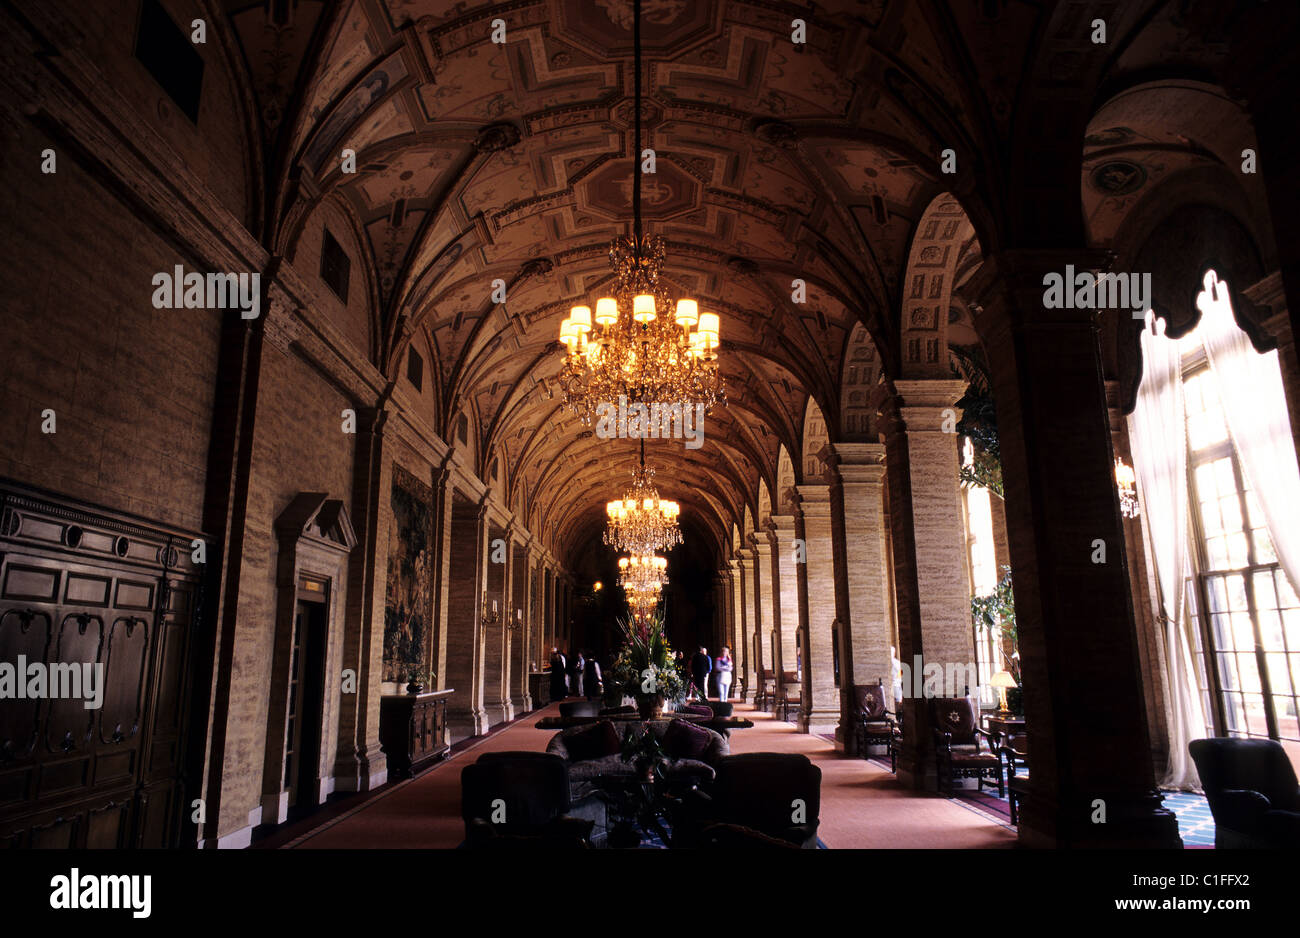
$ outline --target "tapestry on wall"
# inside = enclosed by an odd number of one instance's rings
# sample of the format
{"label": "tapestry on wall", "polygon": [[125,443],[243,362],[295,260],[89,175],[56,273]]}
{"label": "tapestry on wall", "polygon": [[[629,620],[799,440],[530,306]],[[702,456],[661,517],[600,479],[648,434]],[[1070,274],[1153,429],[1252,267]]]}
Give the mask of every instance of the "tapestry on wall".
{"label": "tapestry on wall", "polygon": [[391,493],[392,523],[389,530],[389,548],[386,593],[383,670],[383,681],[407,682],[413,668],[425,669],[432,616],[432,590],[431,586],[433,490],[405,469],[395,465]]}

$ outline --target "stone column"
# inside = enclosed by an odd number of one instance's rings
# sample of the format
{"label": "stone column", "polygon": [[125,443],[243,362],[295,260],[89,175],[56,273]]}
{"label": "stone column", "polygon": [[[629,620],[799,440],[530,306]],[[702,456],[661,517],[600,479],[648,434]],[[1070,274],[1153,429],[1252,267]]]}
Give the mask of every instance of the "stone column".
{"label": "stone column", "polygon": [[918,698],[961,696],[976,689],[974,648],[955,424],[961,416],[955,406],[966,387],[960,380],[903,380],[879,388],[877,397],[887,449],[894,566],[904,684],[905,738],[898,769],[899,780],[919,790],[934,785],[935,769],[928,703]]}
{"label": "stone column", "polygon": [[379,709],[383,651],[384,595],[387,573],[387,528],[380,523],[386,505],[384,496],[392,482],[384,470],[384,424],[389,413],[381,409],[362,411],[362,426],[357,434],[352,499],[352,520],[359,543],[350,556],[346,602],[346,620],[357,627],[344,629],[343,669],[352,669],[356,676],[356,693],[341,694],[337,752],[333,771],[336,791],[365,792],[387,782],[386,758],[378,740]]}
{"label": "stone column", "polygon": [[748,683],[748,660],[746,623],[744,616],[743,578],[738,559],[727,560],[728,596],[734,633],[732,650],[735,670],[733,675],[732,694],[733,699],[744,699],[744,690]]}
{"label": "stone column", "polygon": [[882,681],[892,710],[900,704],[893,699],[893,672],[890,651],[892,632],[890,614],[886,517],[884,506],[885,446],[872,443],[840,443],[825,446],[820,455],[827,468],[826,477],[829,484],[836,614],[841,624],[841,716],[836,738],[852,754],[857,743],[851,726],[852,686]]}
{"label": "stone column", "polygon": [[823,485],[797,485],[796,536],[803,541],[803,562],[796,564],[798,583],[799,619],[803,637],[803,692],[798,724],[803,732],[821,734],[835,731],[840,718],[840,693],[835,681],[835,651],[832,627],[837,616],[834,579],[834,557],[829,486]]}
{"label": "stone column", "polygon": [[488,727],[511,719],[508,686],[508,653],[509,635],[505,620],[509,603],[509,580],[511,560],[507,530],[490,524],[487,548],[487,566],[486,586],[481,599],[483,626],[484,668],[483,666],[484,706],[488,716]]}
{"label": "stone column", "polygon": [[758,674],[763,665],[756,638],[762,631],[759,613],[758,588],[755,575],[756,553],[752,548],[743,548],[737,551],[737,564],[740,572],[742,619],[744,626],[744,655],[746,678],[743,688],[743,702],[752,702],[756,694]]}
{"label": "stone column", "polygon": [[971,284],[970,296],[977,301],[975,324],[989,355],[998,422],[1032,770],[1029,790],[1020,807],[1019,837],[1024,844],[1064,847],[1176,847],[1181,844],[1174,814],[1162,808],[1151,763],[1131,594],[1113,465],[1095,312],[1044,307],[1044,274],[1100,267],[1105,260],[1094,252],[1022,249],[989,256]]}
{"label": "stone column", "polygon": [[484,665],[485,643],[483,614],[483,599],[487,593],[489,525],[486,506],[462,502],[453,506],[452,548],[448,573],[449,623],[446,657],[446,681],[455,691],[447,707],[448,726],[453,740],[481,734],[488,728],[488,717],[484,704]]}
{"label": "stone column", "polygon": [[754,557],[755,601],[757,630],[755,640],[760,666],[771,674],[778,670],[778,664],[774,659],[774,650],[771,636],[774,622],[778,621],[774,603],[779,597],[773,587],[773,563],[771,543],[766,534],[756,532],[750,535]]}
{"label": "stone column", "polygon": [[[770,517],[769,528],[773,549],[773,564],[774,620],[776,624],[780,670],[794,672],[799,665],[799,650],[796,646],[800,622],[799,613],[799,565],[795,561],[795,520],[793,515],[774,515]],[[783,685],[778,674],[778,692]]]}
{"label": "stone column", "polygon": [[538,655],[530,625],[530,599],[532,574],[528,548],[524,543],[512,548],[514,563],[512,574],[512,607],[510,611],[510,622],[512,629],[511,684],[511,703],[516,715],[527,713],[533,709],[529,683],[534,661]]}

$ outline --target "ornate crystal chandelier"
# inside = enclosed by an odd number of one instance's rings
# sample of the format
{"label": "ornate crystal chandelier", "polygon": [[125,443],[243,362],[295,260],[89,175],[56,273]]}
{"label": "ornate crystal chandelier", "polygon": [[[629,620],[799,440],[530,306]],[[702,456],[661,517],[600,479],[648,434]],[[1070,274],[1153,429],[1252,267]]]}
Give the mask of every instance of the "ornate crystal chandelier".
{"label": "ornate crystal chandelier", "polygon": [[620,557],[618,563],[620,571],[619,584],[626,592],[632,591],[658,594],[667,582],[666,569],[667,559],[657,555],[633,555],[629,557]]}
{"label": "ornate crystal chandelier", "polygon": [[641,441],[641,464],[634,470],[633,483],[622,499],[607,502],[607,525],[603,542],[619,551],[636,556],[645,556],[670,549],[683,541],[677,519],[681,510],[675,501],[662,500],[653,484],[654,470],[646,467],[644,457],[644,440]]}
{"label": "ornate crystal chandelier", "polygon": [[658,591],[647,591],[645,592],[627,592],[627,599],[629,607],[634,617],[638,620],[643,621],[648,618],[659,601],[660,595]]}
{"label": "ornate crystal chandelier", "polygon": [[613,239],[608,255],[617,280],[613,295],[599,297],[594,306],[576,305],[561,326],[559,338],[566,348],[566,360],[559,377],[568,407],[589,427],[601,403],[617,404],[621,396],[630,402],[694,408],[702,403],[706,414],[720,401],[725,407],[725,388],[715,355],[720,341],[720,319],[716,313],[700,312],[698,301],[686,297],[674,302],[661,280],[665,251],[662,237],[643,235],[641,217],[641,77],[640,2],[634,6],[635,97],[635,142],[633,154],[633,234]]}

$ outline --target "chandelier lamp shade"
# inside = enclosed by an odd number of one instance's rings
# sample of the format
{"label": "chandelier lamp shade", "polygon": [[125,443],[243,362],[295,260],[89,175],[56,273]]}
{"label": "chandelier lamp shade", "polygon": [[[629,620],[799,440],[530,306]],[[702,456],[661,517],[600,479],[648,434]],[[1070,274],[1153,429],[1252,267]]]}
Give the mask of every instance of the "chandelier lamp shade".
{"label": "chandelier lamp shade", "polygon": [[718,366],[717,353],[720,342],[720,318],[717,313],[701,311],[695,298],[673,299],[662,278],[666,250],[662,237],[643,234],[641,214],[641,71],[640,2],[634,1],[634,51],[635,140],[633,154],[632,233],[614,239],[608,252],[615,285],[610,294],[598,297],[593,305],[574,305],[560,327],[559,338],[567,353],[559,378],[568,408],[590,427],[601,404],[615,404],[621,397],[630,402],[695,408],[702,404],[707,415],[718,402],[725,406],[725,385]]}

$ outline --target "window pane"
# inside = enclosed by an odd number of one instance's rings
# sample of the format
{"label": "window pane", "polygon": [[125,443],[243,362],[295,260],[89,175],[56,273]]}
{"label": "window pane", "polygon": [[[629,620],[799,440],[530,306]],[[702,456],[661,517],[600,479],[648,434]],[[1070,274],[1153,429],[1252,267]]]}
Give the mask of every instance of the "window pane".
{"label": "window pane", "polygon": [[1204,527],[1205,536],[1212,537],[1221,534],[1224,528],[1216,500],[1211,500],[1201,503],[1202,522]]}
{"label": "window pane", "polygon": [[1276,652],[1271,652],[1265,655],[1272,694],[1279,696],[1284,695],[1289,697],[1293,692],[1289,674],[1287,655]]}
{"label": "window pane", "polygon": [[1233,472],[1231,460],[1225,457],[1217,460],[1213,463],[1219,495],[1224,495],[1237,492],[1236,478]]}
{"label": "window pane", "polygon": [[[1254,694],[1260,694],[1262,688],[1255,657],[1253,652],[1239,652],[1236,656],[1237,675],[1241,682],[1240,689]],[[1262,716],[1262,706],[1260,712]]]}
{"label": "window pane", "polygon": [[1237,496],[1233,494],[1219,500],[1219,511],[1222,522],[1222,530],[1226,532],[1239,532],[1243,530],[1240,503]]}
{"label": "window pane", "polygon": [[1222,653],[1217,656],[1219,660],[1220,683],[1224,690],[1238,690],[1240,686],[1236,665],[1236,654]]}
{"label": "window pane", "polygon": [[1228,563],[1230,568],[1235,569],[1245,567],[1248,563],[1248,553],[1246,537],[1244,533],[1230,534],[1227,539]]}
{"label": "window pane", "polygon": [[1288,739],[1300,739],[1300,727],[1297,720],[1296,709],[1296,697],[1274,697],[1274,713],[1279,736]]}
{"label": "window pane", "polygon": [[1244,577],[1238,574],[1225,577],[1225,581],[1229,603],[1229,609],[1235,611],[1248,609]]}
{"label": "window pane", "polygon": [[1195,467],[1195,483],[1200,498],[1204,500],[1213,499],[1218,493],[1213,463],[1204,463]]}

